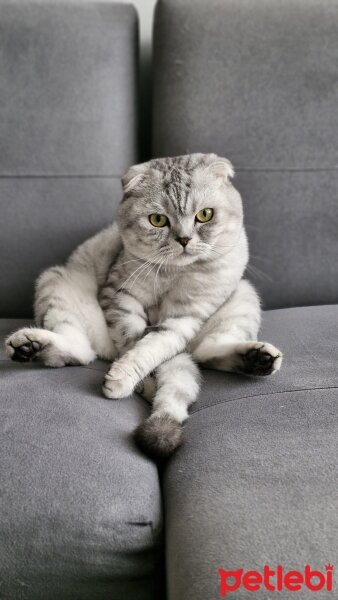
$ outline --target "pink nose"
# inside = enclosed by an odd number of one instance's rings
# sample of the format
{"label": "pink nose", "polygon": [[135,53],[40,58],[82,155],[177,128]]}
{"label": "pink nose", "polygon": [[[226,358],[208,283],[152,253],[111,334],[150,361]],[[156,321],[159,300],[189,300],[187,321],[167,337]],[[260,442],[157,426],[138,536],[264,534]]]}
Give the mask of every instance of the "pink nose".
{"label": "pink nose", "polygon": [[184,247],[187,246],[187,245],[191,238],[187,237],[177,237],[176,240],[178,242]]}

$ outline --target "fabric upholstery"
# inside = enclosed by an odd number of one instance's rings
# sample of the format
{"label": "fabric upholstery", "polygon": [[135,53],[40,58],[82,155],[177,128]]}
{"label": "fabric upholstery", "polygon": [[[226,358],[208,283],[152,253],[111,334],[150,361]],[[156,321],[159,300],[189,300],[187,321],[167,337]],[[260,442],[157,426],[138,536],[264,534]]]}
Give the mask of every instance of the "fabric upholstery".
{"label": "fabric upholstery", "polygon": [[121,194],[120,177],[130,165],[138,161],[137,132],[136,68],[137,64],[137,22],[135,9],[130,5],[73,1],[62,3],[53,0],[32,2],[27,0],[23,2],[0,2],[0,79],[1,83],[0,106],[0,317],[31,317],[34,280],[44,268],[65,260],[78,243],[112,221]]}
{"label": "fabric upholstery", "polygon": [[[161,504],[157,467],[136,449],[131,436],[133,428],[145,417],[148,410],[145,402],[137,396],[113,402],[103,399],[100,389],[107,363],[97,362],[87,368],[48,369],[36,363],[23,365],[9,361],[2,353],[0,358],[1,402],[1,457],[0,562],[1,596],[7,600],[22,598],[26,600],[88,600],[127,599],[150,600],[159,597],[158,582],[161,534]],[[21,320],[0,320],[0,343],[2,347],[4,336],[24,324]]]}
{"label": "fabric upholstery", "polygon": [[30,317],[32,313],[34,286],[37,276],[46,268],[54,264],[59,264],[66,260],[77,245],[101,229],[113,220],[118,202],[122,196],[120,178],[24,178],[0,179],[0,201],[1,207],[0,230],[0,316],[5,317]]}
{"label": "fabric upholstery", "polygon": [[[262,571],[265,564],[303,571],[307,564],[324,572],[328,561],[336,565],[338,558],[336,537],[337,521],[337,481],[338,419],[338,339],[337,335],[338,305],[278,310],[265,313],[261,339],[267,339],[284,351],[284,363],[280,372],[271,378],[255,379],[204,370],[204,386],[185,428],[185,443],[169,463],[164,474],[164,489],[166,524],[166,549],[169,593],[168,600],[184,600],[189,597],[199,600],[219,597],[218,568]],[[253,593],[242,588],[227,596],[242,600],[252,598]],[[268,592],[264,589],[253,594],[257,600],[266,600]],[[309,598],[310,591],[305,589],[296,593],[301,600]],[[324,591],[315,593],[322,600],[333,595]],[[283,598],[290,598],[287,590],[279,595]]]}
{"label": "fabric upholstery", "polygon": [[0,119],[0,175],[87,175],[103,176],[120,175],[137,159],[135,142],[137,133],[135,108],[136,98],[136,13],[132,6],[110,3],[78,2],[72,1],[64,3],[52,2],[0,2],[0,70],[1,76]]}
{"label": "fabric upholstery", "polygon": [[337,115],[338,93],[338,0],[200,0],[161,0],[157,6],[154,34],[154,83],[153,156],[177,155],[192,152],[214,152],[227,157],[233,162],[237,173],[234,183],[245,196],[249,237],[254,266],[265,273],[251,275],[262,294],[266,308],[338,302],[338,261],[325,260],[327,255],[336,256],[338,251],[338,184],[337,175],[338,153],[338,124]]}
{"label": "fabric upholstery", "polygon": [[316,305],[325,303],[332,304],[338,301],[338,265],[334,257],[338,255],[338,170],[328,173],[323,171],[315,172],[243,172],[236,177],[234,183],[242,195],[243,199],[245,220],[250,248],[250,256],[247,276],[254,284],[261,296],[264,308]]}

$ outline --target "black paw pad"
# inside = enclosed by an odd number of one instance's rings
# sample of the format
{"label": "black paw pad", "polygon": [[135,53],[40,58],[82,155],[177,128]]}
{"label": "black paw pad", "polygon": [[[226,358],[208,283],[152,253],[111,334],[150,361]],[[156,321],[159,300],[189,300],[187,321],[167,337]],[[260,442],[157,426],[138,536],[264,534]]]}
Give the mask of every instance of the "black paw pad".
{"label": "black paw pad", "polygon": [[39,342],[27,340],[26,344],[16,347],[12,346],[14,350],[14,353],[11,359],[18,362],[26,362],[34,358],[37,353],[41,350],[41,345]]}
{"label": "black paw pad", "polygon": [[260,348],[253,348],[243,355],[243,371],[245,374],[262,376],[269,375],[273,372],[274,368],[274,364],[275,358],[270,353],[264,350],[264,346]]}

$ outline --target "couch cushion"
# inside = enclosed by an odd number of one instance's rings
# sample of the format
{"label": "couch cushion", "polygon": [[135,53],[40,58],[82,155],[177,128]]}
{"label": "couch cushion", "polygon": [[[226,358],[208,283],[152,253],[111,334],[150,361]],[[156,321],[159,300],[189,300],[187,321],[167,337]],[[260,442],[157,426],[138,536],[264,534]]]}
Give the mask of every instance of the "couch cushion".
{"label": "couch cushion", "polygon": [[[267,339],[284,350],[284,363],[280,373],[270,378],[256,379],[205,370],[201,395],[185,428],[185,443],[169,463],[164,474],[164,496],[166,516],[166,535],[169,600],[184,600],[189,597],[199,600],[220,597],[218,569],[262,570],[264,565],[277,566],[303,571],[306,564],[325,572],[327,562],[336,564],[338,560],[336,533],[337,527],[337,504],[338,396],[338,306],[280,310],[265,313],[261,339]],[[227,597],[241,600],[252,598],[253,594],[242,587]],[[302,600],[309,600],[309,589],[304,589],[295,595]],[[258,600],[265,600],[269,595],[266,589],[254,593]],[[317,598],[327,598],[332,595],[325,591],[316,593]],[[286,589],[281,597],[290,598]]]}
{"label": "couch cushion", "polygon": [[[159,484],[156,466],[135,448],[131,436],[132,429],[145,417],[148,408],[138,396],[114,402],[105,400],[99,390],[107,364],[98,361],[87,368],[81,367],[58,369],[45,368],[37,363],[25,365],[9,362],[2,353],[0,358],[1,400],[1,479],[0,548],[1,593],[6,600],[21,598],[28,600],[80,600],[135,599],[149,600],[157,597],[156,583],[161,531],[161,509]],[[8,333],[25,323],[12,320],[0,323],[0,345]]]}
{"label": "couch cushion", "polygon": [[70,1],[66,3],[52,2],[5,2],[0,4],[0,71],[1,75],[0,122],[0,175],[87,175],[106,176],[121,175],[136,158],[135,143],[137,133],[135,108],[136,78],[136,12],[132,6],[110,3]]}
{"label": "couch cushion", "polygon": [[120,179],[100,178],[28,178],[0,179],[0,205],[1,209],[0,230],[0,317],[30,317],[32,313],[34,289],[35,282],[39,274],[47,267],[64,262],[76,246],[113,221],[118,201],[122,196]]}
{"label": "couch cushion", "polygon": [[254,270],[250,274],[261,292],[266,306],[271,308],[322,303],[338,302],[338,262],[327,260],[327,255],[338,255],[338,180],[337,175],[338,153],[338,0],[181,0],[162,0],[158,4],[155,18],[153,156],[177,155],[192,152],[216,152],[231,159],[237,172],[235,184],[243,194]]}
{"label": "couch cushion", "polygon": [[32,313],[32,299],[34,282],[38,274],[46,267],[64,260],[78,243],[112,221],[116,207],[122,196],[120,177],[132,163],[137,162],[137,132],[136,71],[137,21],[135,9],[130,5],[96,2],[59,1],[37,2],[28,0],[24,2],[0,2],[0,78],[1,84],[0,107],[0,317],[30,317]]}

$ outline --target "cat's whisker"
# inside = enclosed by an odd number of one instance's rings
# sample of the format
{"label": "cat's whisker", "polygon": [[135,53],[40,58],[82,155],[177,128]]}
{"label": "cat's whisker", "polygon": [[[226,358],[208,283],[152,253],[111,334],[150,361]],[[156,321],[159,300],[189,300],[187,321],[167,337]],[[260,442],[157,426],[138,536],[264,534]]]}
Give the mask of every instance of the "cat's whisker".
{"label": "cat's whisker", "polygon": [[132,262],[138,262],[142,260],[145,261],[151,261],[153,260],[160,255],[163,249],[161,247],[161,250],[155,252],[149,256],[140,256],[137,258],[133,258],[122,263],[120,263],[120,266],[122,266]]}
{"label": "cat's whisker", "polygon": [[[143,266],[145,268],[138,269],[134,272],[135,274],[138,270],[139,271],[129,288],[130,292],[141,275],[144,275],[145,280],[146,279],[150,273],[159,263],[157,259],[160,259],[160,263],[161,261],[161,257],[166,254],[166,249],[162,249],[150,260],[146,261],[141,267]],[[147,270],[148,269],[146,268],[150,266],[151,267]]]}
{"label": "cat's whisker", "polygon": [[203,246],[197,245],[197,250],[200,251],[204,252],[204,254],[208,254],[210,250],[212,252],[222,257],[226,254],[216,251],[214,245],[206,243],[203,243]]}
{"label": "cat's whisker", "polygon": [[241,232],[234,244],[221,244],[217,242],[214,244],[212,244],[212,247],[215,247],[229,249],[235,248],[238,244],[240,240],[241,236]]}
{"label": "cat's whisker", "polygon": [[167,274],[167,269],[169,260],[173,258],[174,254],[172,250],[168,255],[165,261],[164,268],[164,269]]}
{"label": "cat's whisker", "polygon": [[120,287],[119,289],[123,289],[130,280],[138,271],[143,270],[143,268],[149,264],[157,264],[156,262],[154,263],[151,262],[156,259],[162,255],[162,251],[161,250],[156,252],[148,258],[146,262],[141,264],[127,279]]}
{"label": "cat's whisker", "polygon": [[148,260],[139,271],[129,287],[129,291],[131,291],[135,285],[137,281],[143,274],[145,278],[146,278],[152,270],[156,267],[158,263]]}
{"label": "cat's whisker", "polygon": [[216,248],[210,247],[211,252],[212,252],[222,257],[226,256],[225,255],[224,253],[219,252],[214,249]]}
{"label": "cat's whisker", "polygon": [[[158,252],[157,250],[156,252],[147,257],[145,256],[140,256],[140,257],[128,260],[122,263],[120,263],[120,266],[122,266],[131,262],[134,262],[143,260],[143,261],[147,260],[151,260],[157,256]],[[161,249],[159,252],[160,252],[163,250]]]}
{"label": "cat's whisker", "polygon": [[216,243],[211,245],[212,247],[216,247],[222,249],[222,248],[229,249],[234,248],[237,244],[239,242],[235,242],[237,243],[226,245],[224,245]]}
{"label": "cat's whisker", "polygon": [[115,296],[118,292],[123,290],[126,289],[129,282],[135,276],[136,276],[134,282],[138,277],[138,273],[143,271],[148,265],[153,264],[150,260],[148,260],[137,268],[122,284],[116,291],[114,295]]}
{"label": "cat's whisker", "polygon": [[246,268],[247,268],[247,271],[253,275],[258,279],[269,281],[269,282],[273,283],[273,279],[267,274],[263,271],[257,267],[253,265],[249,265],[249,263]]}
{"label": "cat's whisker", "polygon": [[159,266],[155,276],[154,285],[154,287],[156,282],[156,293],[155,290],[155,286],[154,289],[155,298],[158,291],[158,278],[159,272],[162,267],[163,266],[167,264],[169,259],[171,255],[171,252],[168,252],[167,256],[163,258],[163,259],[160,265]]}
{"label": "cat's whisker", "polygon": [[119,291],[125,289],[128,283],[132,278],[135,275],[141,270],[141,271],[145,269],[145,267],[152,263],[148,260],[137,268],[125,281],[119,288],[117,291]]}
{"label": "cat's whisker", "polygon": [[143,275],[145,280],[150,273],[156,266],[157,263],[150,262],[145,264],[145,268],[141,271],[140,272],[132,282],[130,286],[128,286],[128,291],[132,291],[135,285],[139,278]]}
{"label": "cat's whisker", "polygon": [[165,259],[163,259],[159,264],[157,270],[155,274],[154,283],[153,290],[154,288],[154,298],[156,298],[158,289],[157,281],[159,272],[163,264]]}
{"label": "cat's whisker", "polygon": [[120,266],[123,266],[127,264],[132,262],[136,262],[142,260],[146,259],[144,258],[146,257],[141,257],[139,258],[131,259],[122,263],[120,263]]}
{"label": "cat's whisker", "polygon": [[[162,266],[166,266],[169,260],[172,256],[173,254],[170,248],[165,248],[166,252],[164,253],[163,251],[163,254],[165,254],[163,259],[160,263],[156,272],[154,280],[154,294],[156,297],[156,293],[158,291],[158,278],[159,272]],[[156,292],[155,291],[155,283],[156,285]]]}
{"label": "cat's whisker", "polygon": [[222,244],[217,241],[213,244],[209,244],[213,247],[223,248],[230,249],[235,248],[238,244],[244,231],[244,229],[242,225],[239,230],[238,235],[236,239],[235,243],[231,244]]}

